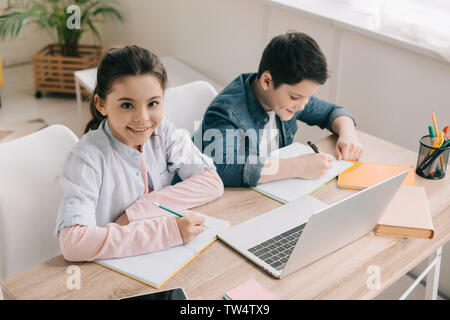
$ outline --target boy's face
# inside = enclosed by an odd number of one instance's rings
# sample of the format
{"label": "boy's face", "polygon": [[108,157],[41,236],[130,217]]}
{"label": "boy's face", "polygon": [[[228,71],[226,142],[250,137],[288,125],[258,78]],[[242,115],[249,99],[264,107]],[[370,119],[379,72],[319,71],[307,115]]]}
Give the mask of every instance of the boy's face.
{"label": "boy's face", "polygon": [[108,118],[108,124],[114,136],[123,143],[137,150],[139,145],[143,145],[149,138],[160,123],[163,117],[163,90],[159,82],[154,76],[148,75],[140,76],[126,76],[116,80],[106,97],[106,101],[102,101],[97,95],[94,99],[98,110]]}
{"label": "boy's face", "polygon": [[269,72],[264,72],[260,79],[259,79],[261,87],[263,90],[263,94],[261,103],[266,111],[274,111],[279,116],[281,120],[286,121],[292,119],[296,112],[303,110],[308,102],[310,97],[314,95],[320,86],[320,84],[312,80],[305,79],[294,85],[282,84],[274,90],[274,83]]}

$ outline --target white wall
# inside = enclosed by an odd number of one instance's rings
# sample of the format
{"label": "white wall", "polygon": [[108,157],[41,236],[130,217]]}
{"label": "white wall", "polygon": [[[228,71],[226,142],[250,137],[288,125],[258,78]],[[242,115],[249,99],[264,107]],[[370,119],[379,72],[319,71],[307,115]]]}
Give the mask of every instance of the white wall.
{"label": "white wall", "polygon": [[[237,0],[217,1],[194,0],[184,1],[168,1],[160,0],[154,1],[136,0],[131,2],[121,1],[124,12],[127,16],[127,23],[123,25],[113,25],[106,34],[105,38],[109,44],[120,43],[130,43],[142,45],[160,55],[174,55],[184,62],[194,67],[220,84],[226,84],[243,72],[249,72],[255,70],[258,66],[260,56],[264,47],[266,38],[261,31],[265,24],[265,6],[258,2]],[[246,25],[242,30],[237,30],[236,25]]]}
{"label": "white wall", "polygon": [[365,37],[358,34],[343,33],[342,38],[340,65],[340,71],[338,77],[337,103],[345,106],[352,110],[357,118],[359,126],[362,130],[418,152],[418,139],[423,135],[428,134],[427,126],[432,124],[431,113],[433,109],[437,115],[440,130],[446,125],[450,124],[450,90],[448,90],[450,83],[450,64],[438,61],[396,46],[387,45],[386,43]]}
{"label": "white wall", "polygon": [[[291,29],[306,32],[316,39],[327,57],[332,78],[318,91],[317,96],[346,107],[355,115],[359,129],[415,151],[418,151],[418,139],[427,133],[427,127],[431,122],[432,108],[437,115],[440,128],[450,124],[450,64],[421,48],[414,48],[398,41],[358,30],[323,18],[273,5],[269,1],[251,0],[172,0],[128,1],[122,0],[121,4],[128,21],[122,25],[111,25],[106,28],[105,39],[107,44],[137,44],[150,49],[160,55],[173,55],[224,86],[241,73],[256,71],[263,49],[273,36]],[[302,141],[319,139],[329,133],[302,124],[295,140]],[[448,259],[444,258],[441,270],[440,290],[450,297],[450,279]],[[444,248],[444,256],[450,256],[449,245]],[[425,267],[421,266],[415,269],[416,274]]]}
{"label": "white wall", "polygon": [[2,59],[2,65],[5,67],[17,64],[26,63],[31,62],[31,56],[46,45],[52,41],[46,34],[37,31],[36,26],[24,26],[19,34],[17,38],[11,39],[0,40],[0,55]]}

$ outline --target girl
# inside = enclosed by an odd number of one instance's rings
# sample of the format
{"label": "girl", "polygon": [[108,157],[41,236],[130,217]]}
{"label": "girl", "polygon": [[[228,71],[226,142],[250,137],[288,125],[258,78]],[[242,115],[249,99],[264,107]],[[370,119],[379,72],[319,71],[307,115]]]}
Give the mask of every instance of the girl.
{"label": "girl", "polygon": [[[85,261],[142,254],[186,243],[203,231],[202,225],[204,218],[191,213],[179,218],[151,204],[155,201],[175,210],[182,210],[200,205],[220,197],[223,193],[223,184],[211,159],[201,153],[193,144],[189,137],[182,135],[163,115],[163,96],[167,81],[166,71],[157,56],[138,46],[128,46],[109,50],[101,61],[97,73],[97,82],[90,108],[93,118],[87,125],[85,134],[66,159],[60,181],[63,192],[63,198],[59,207],[56,230],[63,255],[68,261]],[[170,187],[171,174],[176,172],[184,181]]]}

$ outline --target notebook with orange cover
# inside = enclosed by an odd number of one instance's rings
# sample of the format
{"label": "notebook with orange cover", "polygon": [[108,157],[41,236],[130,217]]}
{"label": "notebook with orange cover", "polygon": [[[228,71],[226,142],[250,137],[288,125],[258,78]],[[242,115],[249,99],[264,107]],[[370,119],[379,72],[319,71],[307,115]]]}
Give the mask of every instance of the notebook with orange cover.
{"label": "notebook with orange cover", "polygon": [[386,209],[383,215],[380,219],[374,231],[376,235],[382,235],[403,237],[426,238],[432,239],[434,235],[433,224],[424,187],[402,185]]}
{"label": "notebook with orange cover", "polygon": [[[145,284],[149,285],[155,288],[159,288],[210,245],[217,239],[217,234],[231,226],[229,221],[215,218],[196,212],[197,214],[202,215],[205,219],[205,224],[209,227],[187,244],[173,247],[168,249],[141,255],[119,258],[95,260],[95,262],[108,268],[130,277]],[[184,210],[182,213],[194,211]]]}
{"label": "notebook with orange cover", "polygon": [[350,168],[339,174],[337,182],[337,186],[340,188],[353,189],[359,190],[367,188],[377,183],[381,182],[398,174],[406,170],[410,170],[402,185],[406,185],[415,186],[415,180],[414,167],[412,166],[399,165],[374,163],[355,161],[349,161],[354,164]]}

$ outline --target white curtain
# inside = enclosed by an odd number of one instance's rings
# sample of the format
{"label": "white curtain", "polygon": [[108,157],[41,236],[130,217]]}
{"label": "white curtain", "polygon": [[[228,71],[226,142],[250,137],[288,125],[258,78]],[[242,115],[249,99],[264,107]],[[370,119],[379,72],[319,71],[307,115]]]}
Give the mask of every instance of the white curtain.
{"label": "white curtain", "polygon": [[368,16],[368,27],[376,31],[407,39],[419,44],[441,54],[446,60],[450,62],[450,0],[339,0],[348,4],[351,10]]}

